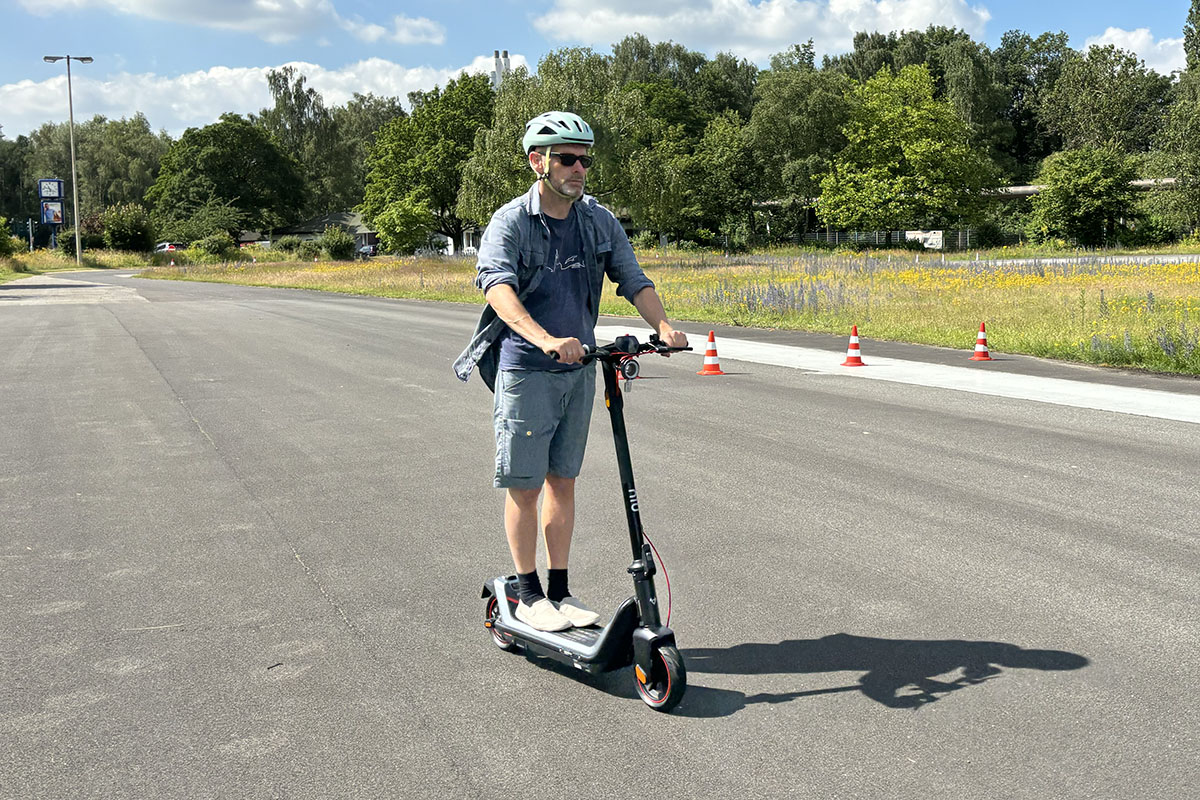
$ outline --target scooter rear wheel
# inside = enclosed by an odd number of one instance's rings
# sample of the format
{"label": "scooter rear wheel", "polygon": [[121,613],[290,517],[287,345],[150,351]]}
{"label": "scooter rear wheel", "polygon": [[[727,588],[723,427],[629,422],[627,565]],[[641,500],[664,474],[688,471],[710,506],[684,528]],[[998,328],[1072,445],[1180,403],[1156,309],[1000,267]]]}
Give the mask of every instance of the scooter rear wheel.
{"label": "scooter rear wheel", "polygon": [[512,636],[501,632],[493,626],[499,615],[499,603],[497,597],[493,596],[489,598],[485,608],[485,623],[493,623],[487,626],[491,634],[494,643],[502,650],[508,651],[514,648],[514,641]]}
{"label": "scooter rear wheel", "polygon": [[687,686],[686,671],[682,657],[677,648],[673,646],[666,646],[656,649],[653,655],[653,668],[644,682],[635,669],[635,682],[639,696],[650,707],[658,711],[667,712],[674,708],[682,698]]}

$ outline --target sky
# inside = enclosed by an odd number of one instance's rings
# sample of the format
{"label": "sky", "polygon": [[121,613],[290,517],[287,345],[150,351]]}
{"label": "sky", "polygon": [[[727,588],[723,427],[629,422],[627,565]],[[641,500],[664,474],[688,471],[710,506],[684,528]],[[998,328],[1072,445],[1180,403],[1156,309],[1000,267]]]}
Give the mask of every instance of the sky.
{"label": "sky", "polygon": [[791,0],[307,0],[0,0],[0,133],[9,139],[68,117],[65,62],[44,63],[43,55],[92,56],[93,64],[72,64],[72,92],[77,122],[99,114],[115,119],[143,112],[153,127],[177,137],[187,128],[208,125],[225,112],[254,113],[270,104],[265,73],[282,65],[294,64],[330,105],[345,103],[356,92],[398,97],[444,84],[463,70],[491,72],[494,50],[508,50],[511,65],[534,68],[546,53],[566,46],[587,46],[604,53],[624,37],[637,31],[653,41],[674,41],[709,55],[727,51],[766,67],[770,55],[812,38],[819,57],[850,51],[854,32],[925,29],[932,24],[956,27],[994,48],[1007,30],[1018,29],[1033,35],[1064,30],[1075,48],[1111,43],[1133,52],[1162,74],[1183,68],[1182,30],[1191,0]]}

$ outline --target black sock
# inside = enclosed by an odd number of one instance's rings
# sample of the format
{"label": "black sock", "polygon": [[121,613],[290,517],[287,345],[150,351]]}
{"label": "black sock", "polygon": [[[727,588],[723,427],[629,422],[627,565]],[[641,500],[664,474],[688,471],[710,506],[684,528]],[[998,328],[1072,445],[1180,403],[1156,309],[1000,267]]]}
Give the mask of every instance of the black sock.
{"label": "black sock", "polygon": [[552,568],[548,570],[548,590],[546,595],[552,602],[560,602],[566,597],[571,595],[568,589],[568,572],[567,568],[559,569]]}
{"label": "black sock", "polygon": [[537,573],[536,569],[532,572],[523,574],[519,572],[517,575],[519,587],[518,588],[520,601],[526,605],[531,605],[537,601],[546,597]]}

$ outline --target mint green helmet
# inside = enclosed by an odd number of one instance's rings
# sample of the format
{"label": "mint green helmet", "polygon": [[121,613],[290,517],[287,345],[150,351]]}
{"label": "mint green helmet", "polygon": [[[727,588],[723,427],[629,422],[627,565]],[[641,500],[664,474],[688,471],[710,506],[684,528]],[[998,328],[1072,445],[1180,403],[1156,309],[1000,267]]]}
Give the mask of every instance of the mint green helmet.
{"label": "mint green helmet", "polygon": [[595,143],[592,128],[576,114],[562,111],[551,111],[542,114],[529,121],[522,142],[524,150],[527,154],[537,147],[559,144],[577,144],[591,147]]}

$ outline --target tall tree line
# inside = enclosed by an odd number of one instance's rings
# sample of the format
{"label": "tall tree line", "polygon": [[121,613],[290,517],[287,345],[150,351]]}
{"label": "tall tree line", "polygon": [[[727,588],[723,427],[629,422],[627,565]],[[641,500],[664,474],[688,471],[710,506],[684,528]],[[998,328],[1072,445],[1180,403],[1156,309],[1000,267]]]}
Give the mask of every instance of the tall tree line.
{"label": "tall tree line", "polygon": [[[1121,234],[1166,238],[1196,232],[1200,217],[1200,2],[1195,0],[1182,26],[1187,68],[1173,75],[1159,75],[1131,53],[1112,46],[1074,50],[1063,33],[1006,32],[994,49],[953,28],[855,35],[852,51],[817,61],[812,41],[787,46],[762,69],[733,53],[705,54],[635,33],[603,54],[584,47],[548,52],[533,72],[519,67],[494,92],[485,76],[461,75],[442,87],[409,95],[407,113],[399,99],[357,94],[345,104],[332,106],[291,66],[267,74],[271,105],[245,117],[229,114],[174,141],[139,114],[119,121],[97,117],[76,126],[81,204],[93,214],[109,207],[143,203],[163,238],[193,239],[213,230],[268,229],[319,214],[356,208],[397,248],[409,248],[434,231],[456,239],[468,226],[485,224],[495,209],[527,188],[532,179],[519,144],[525,121],[548,109],[574,110],[598,131],[588,189],[651,234],[695,241],[749,244],[790,238],[816,225],[843,228],[951,227],[964,224],[1093,243]],[[39,176],[70,177],[66,124],[48,123],[27,136],[0,140],[0,215],[18,219],[35,212],[32,181]],[[1084,199],[1088,171],[1176,179],[1170,190],[1124,195],[1117,204]],[[1024,203],[981,202],[998,185],[1055,182],[1060,194]],[[1102,220],[1066,221],[1073,207],[1087,203],[1104,210]]]}

